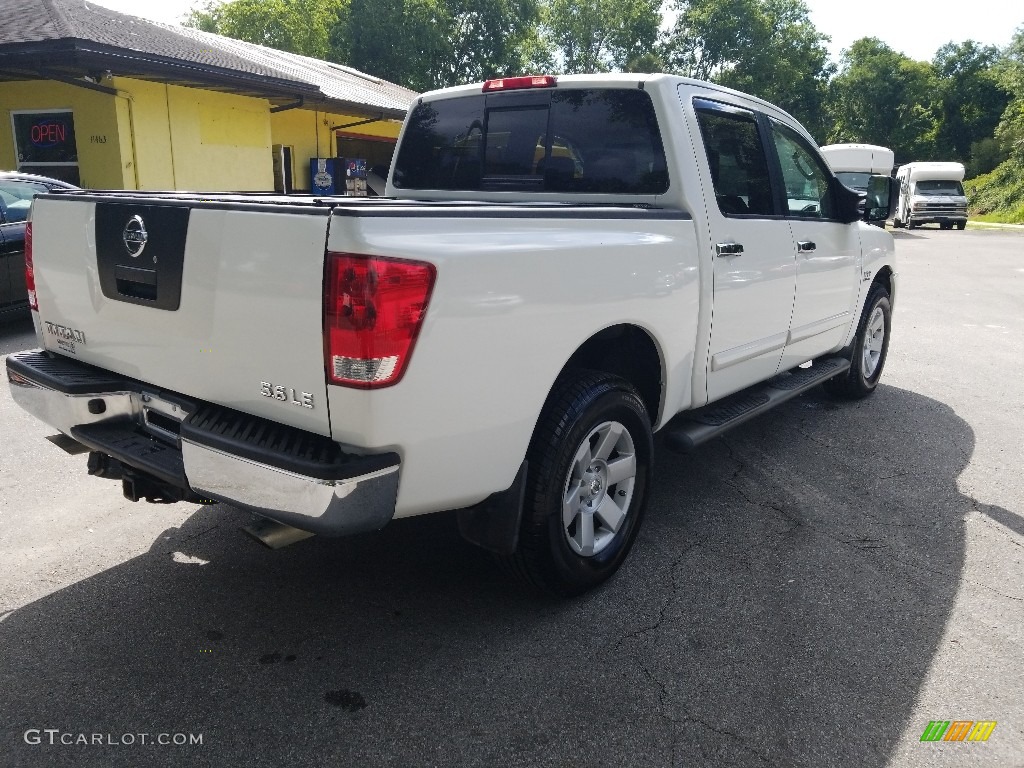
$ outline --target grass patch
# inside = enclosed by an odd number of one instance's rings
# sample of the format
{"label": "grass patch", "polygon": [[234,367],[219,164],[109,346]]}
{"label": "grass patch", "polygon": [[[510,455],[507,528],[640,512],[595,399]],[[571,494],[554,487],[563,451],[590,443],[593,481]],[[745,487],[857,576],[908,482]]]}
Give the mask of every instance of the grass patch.
{"label": "grass patch", "polygon": [[968,197],[970,218],[977,221],[997,223],[1024,223],[1024,167],[1019,159],[1011,158],[1000,165],[993,171],[965,182],[964,186]]}
{"label": "grass patch", "polygon": [[1024,224],[1024,207],[1016,212],[1004,213],[970,214],[969,222],[988,223]]}

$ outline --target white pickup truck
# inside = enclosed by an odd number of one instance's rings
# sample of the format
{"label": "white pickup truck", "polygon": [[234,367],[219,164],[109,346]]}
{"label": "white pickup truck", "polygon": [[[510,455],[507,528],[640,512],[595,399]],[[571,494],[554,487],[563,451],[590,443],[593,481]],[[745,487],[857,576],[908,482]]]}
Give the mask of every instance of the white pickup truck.
{"label": "white pickup truck", "polygon": [[874,390],[885,363],[896,280],[892,237],[863,220],[889,211],[863,211],[863,196],[839,184],[805,130],[787,113],[759,99],[705,83],[664,74],[511,78],[424,94],[410,107],[384,197],[366,199],[138,192],[88,192],[40,196],[32,213],[26,258],[33,316],[42,350],[9,356],[6,367],[15,401],[63,434],[66,449],[88,453],[91,474],[120,479],[131,500],[220,500],[302,531],[338,535],[381,528],[392,519],[454,509],[464,537],[492,551],[527,583],[564,595],[580,593],[612,575],[636,539],[650,488],[654,431],[664,430],[668,447],[687,450],[821,382],[839,396],[862,397]]}

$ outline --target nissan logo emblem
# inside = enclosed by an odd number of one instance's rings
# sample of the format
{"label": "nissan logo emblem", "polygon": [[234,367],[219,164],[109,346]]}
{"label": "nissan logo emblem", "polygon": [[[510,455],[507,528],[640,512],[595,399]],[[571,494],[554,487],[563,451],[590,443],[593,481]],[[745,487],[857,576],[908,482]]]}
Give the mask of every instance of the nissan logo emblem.
{"label": "nissan logo emblem", "polygon": [[138,257],[144,250],[148,240],[148,234],[142,217],[138,215],[134,215],[127,223],[123,231],[123,241],[130,256],[134,257]]}

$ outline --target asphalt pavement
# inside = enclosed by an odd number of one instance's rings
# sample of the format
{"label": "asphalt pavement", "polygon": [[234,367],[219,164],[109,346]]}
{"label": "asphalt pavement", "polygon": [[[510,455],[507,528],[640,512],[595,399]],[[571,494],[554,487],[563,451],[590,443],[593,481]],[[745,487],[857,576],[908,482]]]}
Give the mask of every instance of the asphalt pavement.
{"label": "asphalt pavement", "polygon": [[[940,230],[896,231],[900,263],[893,336],[883,383],[871,398],[850,405],[812,391],[685,458],[659,447],[648,517],[628,562],[608,585],[577,600],[542,600],[522,593],[479,551],[461,541],[448,514],[396,522],[380,533],[343,540],[312,539],[270,552],[238,531],[250,515],[226,506],[132,504],[121,497],[119,484],[85,475],[85,456],[68,456],[43,438],[53,432],[20,410],[0,385],[0,761],[5,766],[795,766],[1024,766],[1024,448],[1024,232]],[[921,742],[921,734],[934,721],[996,721],[986,742]],[[29,321],[0,326],[0,355],[36,346]]]}

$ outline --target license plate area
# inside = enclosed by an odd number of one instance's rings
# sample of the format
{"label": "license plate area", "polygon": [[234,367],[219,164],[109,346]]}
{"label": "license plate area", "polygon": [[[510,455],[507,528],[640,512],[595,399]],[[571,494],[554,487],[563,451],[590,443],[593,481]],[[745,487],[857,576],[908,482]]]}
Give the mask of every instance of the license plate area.
{"label": "license plate area", "polygon": [[180,447],[181,423],[194,411],[194,406],[183,402],[177,402],[146,392],[132,393],[134,418],[137,424],[149,434],[171,444]]}

